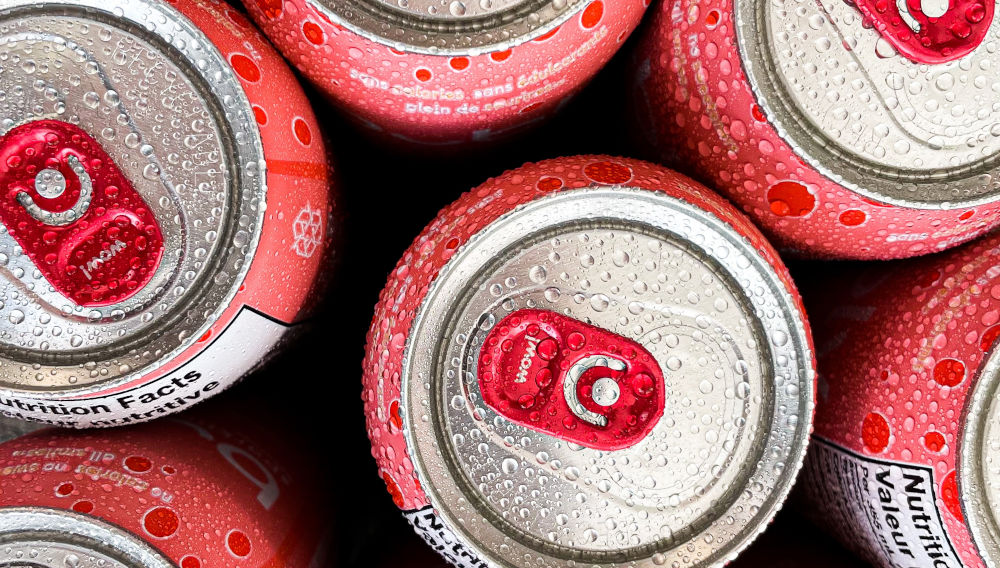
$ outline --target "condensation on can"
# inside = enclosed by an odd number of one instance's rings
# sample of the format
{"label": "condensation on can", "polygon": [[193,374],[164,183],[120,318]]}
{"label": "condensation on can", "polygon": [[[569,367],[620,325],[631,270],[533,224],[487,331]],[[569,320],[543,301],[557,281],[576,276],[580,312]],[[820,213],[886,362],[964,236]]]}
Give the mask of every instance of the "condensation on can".
{"label": "condensation on can", "polygon": [[1000,461],[996,454],[996,390],[1000,380],[1000,364],[995,341],[1000,334],[1000,278],[996,268],[1000,253],[1000,237],[994,234],[944,255],[857,270],[827,281],[825,286],[804,287],[816,325],[820,383],[814,440],[800,484],[806,507],[819,523],[876,566],[933,565],[979,567],[1000,565],[996,515],[1000,482]]}
{"label": "condensation on can", "polygon": [[[970,45],[939,48],[943,61],[901,52],[907,43],[863,14],[873,3],[822,2],[806,5],[793,2],[668,0],[657,6],[634,59],[634,90],[642,130],[658,158],[690,167],[696,176],[732,199],[786,250],[806,256],[867,259],[908,257],[934,252],[968,241],[1000,223],[1000,97],[991,70],[1000,63],[995,45],[1000,39],[1000,19],[993,19],[993,0],[971,0],[951,3],[949,16],[961,13]],[[927,24],[928,34],[947,21],[943,18]],[[889,9],[914,5],[883,3],[882,10]]]}
{"label": "condensation on can", "polygon": [[0,564],[37,566],[44,568],[196,568],[209,567],[326,566],[332,512],[321,507],[311,457],[291,449],[297,447],[278,435],[282,426],[260,429],[250,414],[237,413],[232,407],[213,406],[211,413],[198,411],[144,425],[90,431],[47,429],[0,445]]}
{"label": "condensation on can", "polygon": [[251,15],[289,60],[354,118],[378,136],[409,145],[448,146],[506,138],[550,116],[604,66],[638,24],[648,4],[648,0],[505,0],[403,1],[398,4],[376,0],[353,2],[337,0],[244,0]]}
{"label": "condensation on can", "polygon": [[226,388],[263,359],[304,314],[330,244],[331,173],[316,120],[292,73],[246,18],[219,0],[136,1],[74,0],[56,3],[11,0],[0,3],[1,56],[13,62],[0,77],[4,92],[0,176],[10,182],[0,210],[0,316],[5,322],[0,361],[0,412],[62,426],[110,426],[150,419],[184,409]]}
{"label": "condensation on can", "polygon": [[374,457],[391,496],[425,540],[457,566],[561,566],[568,562],[598,566],[715,565],[736,556],[766,525],[781,504],[801,465],[811,421],[814,381],[811,341],[795,288],[779,258],[749,221],[715,194],[679,174],[644,162],[600,156],[580,156],[529,164],[488,181],[446,208],[413,243],[389,278],[369,333],[363,395]]}

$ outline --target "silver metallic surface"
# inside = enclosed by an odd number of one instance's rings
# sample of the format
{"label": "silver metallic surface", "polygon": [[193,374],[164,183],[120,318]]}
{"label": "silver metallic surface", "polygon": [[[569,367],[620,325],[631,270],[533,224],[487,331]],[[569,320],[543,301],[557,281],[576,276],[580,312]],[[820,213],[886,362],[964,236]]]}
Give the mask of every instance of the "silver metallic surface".
{"label": "silver metallic surface", "polygon": [[368,39],[403,51],[445,55],[472,55],[507,49],[547,33],[570,18],[587,4],[584,0],[308,0],[333,21]]}
{"label": "silver metallic surface", "polygon": [[760,107],[781,137],[804,161],[834,181],[862,195],[883,202],[923,209],[951,209],[995,201],[1000,193],[1000,56],[1000,18],[995,18],[982,45],[962,59],[946,64],[919,64],[897,53],[873,28],[864,26],[862,14],[849,2],[838,0],[735,0],[736,33],[743,66]]}
{"label": "silver metallic surface", "polygon": [[167,3],[151,0],[61,0],[57,4],[20,0],[0,0],[0,126],[0,133],[34,120],[53,119],[75,124],[96,138],[151,208],[163,234],[165,254],[150,283],[127,301],[101,308],[82,308],[58,293],[0,224],[0,389],[0,395],[26,390],[58,394],[91,392],[111,384],[127,382],[153,370],[198,339],[230,303],[251,264],[258,242],[267,198],[262,144],[249,101],[225,58],[197,27]]}
{"label": "silver metallic surface", "polygon": [[[582,359],[571,366],[563,385],[563,391],[564,397],[571,411],[579,418],[591,424],[603,427],[608,423],[607,418],[586,409],[577,396],[577,387],[579,380],[586,371],[596,367],[608,368],[612,370],[623,371],[627,369],[627,364],[621,360],[598,355],[593,355]],[[618,394],[613,395],[613,400],[605,404],[599,400],[599,390],[598,383],[607,379],[603,378],[594,383],[594,401],[601,406],[610,406],[617,400]]]}
{"label": "silver metallic surface", "polygon": [[[593,187],[542,198],[518,208],[489,225],[459,250],[437,277],[419,311],[406,345],[402,385],[404,429],[421,486],[444,523],[475,553],[493,565],[526,568],[577,566],[709,566],[728,560],[759,533],[784,500],[803,459],[811,420],[814,379],[807,337],[797,305],[772,270],[741,235],[714,216],[662,194],[626,188]],[[632,447],[614,452],[588,448],[512,423],[483,404],[477,376],[478,353],[491,327],[522,307],[552,310],[638,342],[653,355],[665,373],[666,411],[648,437]]]}
{"label": "silver metallic surface", "polygon": [[1000,522],[997,517],[1000,510],[1000,397],[1000,350],[995,346],[976,377],[962,417],[960,434],[957,478],[962,510],[980,555],[991,568],[1000,567]]}
{"label": "silver metallic surface", "polygon": [[174,564],[145,542],[118,528],[89,517],[64,511],[40,508],[0,508],[0,568],[174,568]]}

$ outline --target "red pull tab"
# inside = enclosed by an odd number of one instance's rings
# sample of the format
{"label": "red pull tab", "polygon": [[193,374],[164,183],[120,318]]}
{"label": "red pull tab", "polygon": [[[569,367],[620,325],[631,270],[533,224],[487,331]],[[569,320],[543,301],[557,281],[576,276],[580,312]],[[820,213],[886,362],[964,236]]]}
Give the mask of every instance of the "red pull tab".
{"label": "red pull tab", "polygon": [[485,404],[512,422],[588,447],[601,450],[617,450],[635,445],[647,436],[663,414],[665,406],[665,382],[658,364],[652,355],[638,343],[594,326],[546,310],[522,309],[509,315],[493,328],[486,338],[478,363],[479,383]]}
{"label": "red pull tab", "polygon": [[935,17],[927,15],[921,5],[931,0],[856,0],[856,6],[881,35],[903,55],[918,63],[939,64],[960,59],[974,50],[982,43],[990,28],[994,13],[994,0],[944,0],[949,2],[947,11]]}
{"label": "red pull tab", "polygon": [[149,282],[161,261],[164,249],[161,231],[147,204],[99,143],[77,126],[55,120],[40,120],[16,127],[0,138],[0,187],[4,192],[0,201],[0,220],[53,287],[70,300],[83,307],[107,306],[130,298]]}

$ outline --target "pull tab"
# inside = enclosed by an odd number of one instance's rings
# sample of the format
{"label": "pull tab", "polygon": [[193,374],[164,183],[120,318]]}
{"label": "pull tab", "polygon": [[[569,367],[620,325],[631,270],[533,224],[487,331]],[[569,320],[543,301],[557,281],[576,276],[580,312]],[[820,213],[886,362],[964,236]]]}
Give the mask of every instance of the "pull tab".
{"label": "pull tab", "polygon": [[[579,399],[577,389],[580,378],[588,371],[597,368],[606,368],[616,371],[625,371],[628,364],[619,359],[598,355],[591,355],[584,358],[571,366],[563,385],[565,399],[571,410],[577,417],[591,424],[604,428],[608,425],[607,417],[588,410]],[[606,375],[596,379],[592,388],[594,402],[603,407],[613,406],[620,398],[620,388],[614,378]]]}
{"label": "pull tab", "polygon": [[54,120],[40,120],[19,126],[0,137],[0,214],[0,220],[52,287],[66,298],[82,307],[100,307],[119,303],[133,296],[151,280],[163,256],[164,246],[161,230],[149,207],[114,161],[93,138],[77,126]]}
{"label": "pull tab", "polygon": [[941,64],[959,59],[973,51],[982,44],[990,28],[994,14],[994,0],[856,0],[856,6],[879,33],[900,53],[916,63]]}
{"label": "pull tab", "polygon": [[[80,194],[75,204],[69,210],[58,212],[52,212],[42,209],[27,192],[18,193],[16,199],[27,211],[30,216],[36,220],[52,226],[65,226],[81,218],[89,208],[93,189],[92,180],[76,156],[70,155],[67,160],[70,167],[76,176],[81,189]],[[37,193],[44,197],[51,199],[57,198],[65,192],[67,180],[59,170],[53,169],[45,169],[35,176],[35,188]]]}
{"label": "pull tab", "polygon": [[665,400],[665,383],[659,365],[651,354],[636,342],[592,325],[547,310],[523,309],[508,315],[492,329],[485,339],[478,365],[480,387],[485,404],[510,421],[573,443],[601,450],[615,450],[633,446],[643,440],[652,430],[664,412]]}

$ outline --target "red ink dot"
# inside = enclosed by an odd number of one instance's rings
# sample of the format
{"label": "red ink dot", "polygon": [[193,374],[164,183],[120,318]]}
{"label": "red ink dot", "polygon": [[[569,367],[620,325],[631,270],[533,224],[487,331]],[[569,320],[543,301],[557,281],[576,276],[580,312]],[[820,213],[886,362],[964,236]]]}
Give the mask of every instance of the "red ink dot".
{"label": "red ink dot", "polygon": [[536,185],[537,188],[542,191],[553,191],[559,189],[563,186],[563,182],[559,178],[551,177],[546,177],[539,180]]}
{"label": "red ink dot", "polygon": [[581,18],[581,23],[583,27],[589,29],[593,28],[599,24],[603,16],[604,10],[604,3],[600,0],[596,0],[588,5],[584,11]]}
{"label": "red ink dot", "polygon": [[201,568],[201,563],[199,559],[193,556],[186,556],[181,559],[180,568]]}
{"label": "red ink dot", "polygon": [[143,519],[143,526],[147,533],[154,538],[163,539],[173,536],[179,528],[180,522],[179,518],[176,513],[165,507],[158,507],[148,511]]}
{"label": "red ink dot", "polygon": [[176,474],[176,470],[174,467],[170,466],[164,466],[160,469],[162,473],[169,476],[172,475]]}
{"label": "red ink dot", "polygon": [[72,506],[72,510],[79,513],[86,514],[91,513],[94,509],[94,504],[89,501],[78,501]]}
{"label": "red ink dot", "polygon": [[885,370],[883,370],[880,374],[880,380],[882,381],[886,381],[889,379],[890,375],[889,371]]}
{"label": "red ink dot", "polygon": [[980,343],[980,349],[985,352],[990,350],[1000,334],[1000,323],[987,329],[983,334]]}
{"label": "red ink dot", "polygon": [[129,470],[135,473],[146,473],[152,469],[152,462],[147,458],[139,456],[132,456],[124,459],[124,466]]}
{"label": "red ink dot", "polygon": [[415,74],[415,78],[422,82],[428,82],[432,77],[431,71],[425,68],[421,68],[416,70]]}
{"label": "red ink dot", "polygon": [[963,213],[959,216],[959,220],[960,220],[964,221],[969,219],[975,214],[974,210],[970,210]]}
{"label": "red ink dot", "polygon": [[933,270],[923,274],[923,275],[919,277],[917,282],[920,287],[924,288],[928,287],[932,285],[940,278],[941,274],[938,270]]}
{"label": "red ink dot", "polygon": [[866,221],[867,216],[863,211],[857,210],[849,210],[842,212],[839,218],[842,225],[849,226],[856,226],[860,225]]}
{"label": "red ink dot", "polygon": [[500,62],[504,61],[510,57],[513,51],[509,49],[503,51],[490,53],[490,58],[496,62]]}
{"label": "red ink dot", "polygon": [[941,433],[934,431],[928,431],[924,437],[924,444],[927,449],[933,452],[939,452],[944,448],[946,441],[944,437]]}
{"label": "red ink dot", "polygon": [[62,483],[55,489],[55,494],[60,497],[65,497],[70,495],[75,489],[73,483]]}
{"label": "red ink dot", "polygon": [[307,40],[316,45],[321,45],[325,40],[323,32],[319,26],[313,22],[308,21],[303,24],[303,33],[307,39]]}
{"label": "red ink dot", "polygon": [[469,67],[470,61],[468,57],[454,57],[450,59],[449,63],[452,68],[457,71],[463,70]]}
{"label": "red ink dot", "polygon": [[721,19],[721,14],[718,10],[712,9],[706,16],[705,22],[708,27],[714,29],[718,24]]}
{"label": "red ink dot", "polygon": [[945,387],[953,387],[959,384],[964,380],[965,374],[965,365],[960,361],[953,359],[943,359],[938,361],[933,370],[933,377],[936,382]]}
{"label": "red ink dot", "polygon": [[751,113],[754,119],[759,122],[766,122],[766,117],[758,105],[754,104],[751,109]]}
{"label": "red ink dot", "polygon": [[586,176],[595,181],[608,184],[620,184],[629,181],[632,177],[632,171],[626,166],[621,164],[610,162],[597,162],[589,164],[585,167],[584,172]]}
{"label": "red ink dot", "polygon": [[768,190],[767,195],[771,212],[780,217],[788,216],[797,217],[806,215],[815,209],[816,200],[804,184],[794,181],[780,181],[771,186]]}
{"label": "red ink dot", "polygon": [[888,423],[884,417],[877,413],[872,412],[867,415],[864,420],[862,426],[862,438],[865,446],[871,453],[879,453],[886,449],[889,443],[890,433],[890,428]]}
{"label": "red ink dot", "polygon": [[383,480],[385,483],[388,491],[393,500],[394,504],[402,510],[405,506],[405,501],[401,491],[393,478],[387,473],[383,473]]}
{"label": "red ink dot", "polygon": [[400,412],[400,408],[399,401],[393,401],[390,406],[390,419],[392,424],[398,429],[402,429],[403,424]]}
{"label": "red ink dot", "polygon": [[258,82],[261,78],[261,72],[258,66],[247,56],[240,54],[233,54],[230,59],[232,67],[241,78],[249,82]]}
{"label": "red ink dot", "polygon": [[962,513],[959,493],[957,485],[956,472],[957,471],[953,470],[947,474],[941,484],[941,497],[943,502],[950,513],[960,522],[964,522],[964,518]]}
{"label": "red ink dot", "polygon": [[266,125],[268,121],[267,115],[263,108],[262,108],[254,104],[253,110],[256,122],[262,126]]}
{"label": "red ink dot", "polygon": [[251,542],[245,533],[238,531],[231,531],[227,537],[227,546],[232,554],[238,557],[246,557],[250,555],[252,547]]}
{"label": "red ink dot", "polygon": [[454,237],[445,243],[445,248],[449,250],[453,250],[457,248],[461,243],[461,239]]}
{"label": "red ink dot", "polygon": [[257,6],[265,16],[270,19],[275,19],[281,16],[283,9],[283,0],[257,0]]}
{"label": "red ink dot", "polygon": [[208,341],[211,338],[212,334],[212,330],[209,330],[199,338],[198,343],[204,343]]}
{"label": "red ink dot", "polygon": [[294,133],[299,142],[306,146],[310,146],[312,139],[312,135],[311,130],[307,123],[302,118],[296,118],[293,122],[293,127]]}

